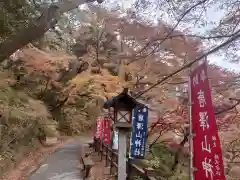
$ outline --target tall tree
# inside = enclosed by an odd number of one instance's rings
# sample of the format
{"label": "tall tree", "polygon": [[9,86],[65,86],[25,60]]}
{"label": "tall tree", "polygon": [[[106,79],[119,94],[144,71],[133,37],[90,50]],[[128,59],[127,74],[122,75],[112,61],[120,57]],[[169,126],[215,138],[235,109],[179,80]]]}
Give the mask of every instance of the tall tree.
{"label": "tall tree", "polygon": [[[33,16],[33,18],[27,19],[28,23],[27,23],[26,27],[22,27],[15,35],[14,33],[7,37],[0,45],[0,62],[1,62],[7,58],[18,49],[19,49],[31,42],[43,36],[45,32],[52,28],[56,25],[62,14],[78,7],[79,5],[90,2],[94,2],[96,0],[74,0],[70,1],[63,1],[55,3],[53,3],[48,6],[41,7],[37,8],[40,12],[40,16]],[[5,2],[4,1],[3,6],[7,3]]]}

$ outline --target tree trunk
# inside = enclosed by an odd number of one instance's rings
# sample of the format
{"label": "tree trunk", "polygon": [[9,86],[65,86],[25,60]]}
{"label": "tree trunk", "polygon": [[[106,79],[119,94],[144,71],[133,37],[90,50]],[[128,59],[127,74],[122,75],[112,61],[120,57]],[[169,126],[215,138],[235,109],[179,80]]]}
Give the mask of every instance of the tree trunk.
{"label": "tree trunk", "polygon": [[90,2],[94,2],[96,0],[68,0],[68,1],[56,3],[51,5],[50,7],[45,9],[41,17],[30,22],[29,26],[23,29],[18,33],[15,35],[10,36],[7,40],[3,41],[0,45],[0,63],[3,61],[19,49],[27,45],[27,44],[40,38],[51,28],[55,25],[57,24],[57,22],[60,18],[60,14],[62,14],[65,12],[69,11],[78,7],[79,5]]}
{"label": "tree trunk", "polygon": [[51,21],[49,22],[45,20],[50,19],[52,19],[55,15],[56,13],[53,12],[52,14],[53,16],[52,17],[48,17],[49,13],[48,14],[44,14],[38,19],[37,19],[29,24],[29,26],[23,29],[18,33],[15,35],[10,36],[9,38],[0,44],[0,62],[4,61],[8,57],[19,49],[25,46],[29,43],[37,39],[41,38],[44,34],[50,27],[50,25],[53,25],[57,23],[57,21],[55,22]]}

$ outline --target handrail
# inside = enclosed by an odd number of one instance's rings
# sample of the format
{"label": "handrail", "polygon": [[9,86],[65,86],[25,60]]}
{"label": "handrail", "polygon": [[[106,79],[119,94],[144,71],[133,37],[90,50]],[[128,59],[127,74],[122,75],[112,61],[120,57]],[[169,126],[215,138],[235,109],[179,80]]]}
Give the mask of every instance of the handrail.
{"label": "handrail", "polygon": [[[112,173],[112,169],[113,167],[117,168],[118,167],[117,160],[118,153],[111,148],[107,145],[102,142],[101,140],[97,139],[94,138],[93,146],[92,146],[95,150],[95,152],[99,152],[98,153],[101,157],[101,161],[103,158],[103,156],[105,156],[105,160],[106,166],[110,163],[110,173]],[[136,174],[136,175],[141,177],[145,180],[156,180],[156,178],[150,175],[149,176],[148,169],[150,168],[142,168],[138,166],[138,165],[134,163],[129,159],[127,159],[127,177],[128,175],[127,179],[130,179],[130,176],[134,174],[132,173],[135,172],[134,175]],[[151,172],[153,171],[155,170],[151,170]],[[155,174],[154,172],[153,174]]]}

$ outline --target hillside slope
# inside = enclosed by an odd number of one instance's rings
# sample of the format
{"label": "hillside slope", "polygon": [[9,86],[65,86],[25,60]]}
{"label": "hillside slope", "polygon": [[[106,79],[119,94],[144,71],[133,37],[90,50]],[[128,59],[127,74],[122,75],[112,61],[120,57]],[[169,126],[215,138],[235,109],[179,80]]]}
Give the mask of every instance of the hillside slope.
{"label": "hillside slope", "polygon": [[0,164],[1,172],[0,176],[8,169],[13,167],[17,163],[21,160],[24,155],[35,148],[39,148],[39,139],[42,135],[46,134],[48,136],[58,136],[55,123],[52,120],[51,116],[43,102],[32,98],[27,94],[25,92],[16,90],[11,87],[9,83],[11,79],[7,72],[1,71],[0,74],[0,96],[1,122],[0,155]]}
{"label": "hillside slope", "polygon": [[108,96],[110,97],[121,91],[123,83],[117,76],[111,76],[107,70],[102,70],[101,74],[93,74],[90,69],[76,75],[71,79],[66,82],[58,80],[61,70],[67,71],[70,61],[77,58],[64,53],[47,53],[34,47],[26,47],[21,52],[17,61],[7,61],[1,66],[0,77],[0,89],[1,128],[0,165],[2,173],[11,168],[27,153],[40,145],[39,140],[42,136],[57,137],[61,134],[72,135],[87,131],[93,127],[95,120],[102,110],[101,105]]}

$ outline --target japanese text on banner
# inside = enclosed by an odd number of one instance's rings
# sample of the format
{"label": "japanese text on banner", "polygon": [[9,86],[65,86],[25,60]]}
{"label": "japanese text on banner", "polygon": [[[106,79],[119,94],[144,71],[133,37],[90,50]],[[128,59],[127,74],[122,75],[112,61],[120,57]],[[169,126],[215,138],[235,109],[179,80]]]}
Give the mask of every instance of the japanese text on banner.
{"label": "japanese text on banner", "polygon": [[103,126],[102,128],[102,122],[104,122],[100,119],[97,120],[97,125],[95,134],[95,138],[97,139],[101,138],[102,130]]}
{"label": "japanese text on banner", "polygon": [[104,144],[109,145],[110,143],[111,126],[111,120],[109,116],[105,116],[104,118],[103,125],[103,135],[102,139],[104,143]]}
{"label": "japanese text on banner", "polygon": [[191,86],[192,109],[192,130],[195,135],[193,138],[193,164],[196,169],[194,172],[194,180],[225,180],[223,163],[220,142],[219,138],[218,133],[214,111],[211,98],[211,92],[207,76],[207,64],[208,63],[204,62],[193,71],[190,76]]}
{"label": "japanese text on banner", "polygon": [[148,119],[148,108],[146,107],[139,109],[134,109],[134,115],[132,125],[133,123],[133,128],[131,140],[131,149],[130,156],[137,159],[141,159],[144,158],[145,154],[146,142],[147,129]]}

